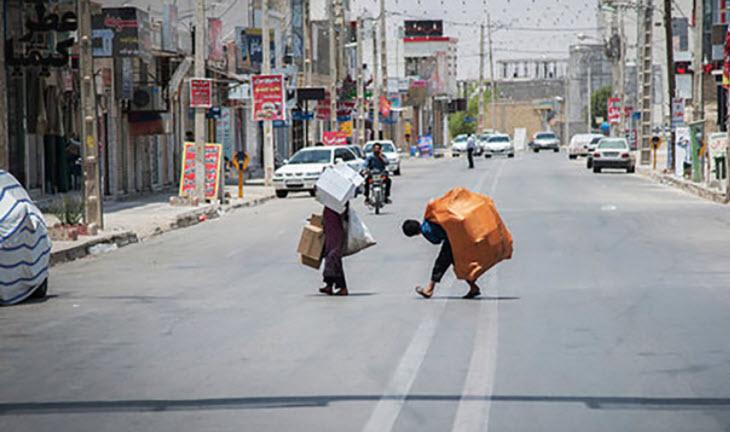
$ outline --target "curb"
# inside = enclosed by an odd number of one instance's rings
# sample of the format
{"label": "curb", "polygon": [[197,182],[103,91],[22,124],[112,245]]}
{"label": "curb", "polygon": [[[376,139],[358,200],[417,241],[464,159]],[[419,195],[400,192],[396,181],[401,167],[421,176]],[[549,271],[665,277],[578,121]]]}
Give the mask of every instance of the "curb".
{"label": "curb", "polygon": [[719,191],[711,190],[703,186],[684,179],[680,179],[673,176],[644,171],[639,171],[640,174],[658,183],[674,187],[704,199],[715,202],[719,204],[727,204],[730,202],[725,194]]}
{"label": "curb", "polygon": [[133,244],[139,243],[178,229],[181,229],[197,225],[205,221],[219,218],[225,214],[230,213],[238,209],[258,206],[276,198],[273,194],[245,202],[225,205],[210,205],[184,213],[178,216],[175,221],[166,226],[158,226],[151,235],[141,236],[134,232],[130,231],[109,234],[99,238],[90,240],[67,249],[51,253],[50,262],[50,267],[84,258],[90,255],[102,253],[118,249]]}

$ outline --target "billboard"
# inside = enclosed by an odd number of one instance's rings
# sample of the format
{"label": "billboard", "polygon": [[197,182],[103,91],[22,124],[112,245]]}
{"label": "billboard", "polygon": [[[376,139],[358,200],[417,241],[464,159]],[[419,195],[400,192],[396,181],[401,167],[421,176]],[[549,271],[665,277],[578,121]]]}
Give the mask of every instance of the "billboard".
{"label": "billboard", "polygon": [[286,121],[285,90],[283,75],[257,75],[251,77],[252,85],[253,104],[254,106],[252,112],[254,121],[275,120]]}
{"label": "billboard", "polygon": [[[103,8],[100,14],[92,16],[92,46],[97,57],[141,57],[147,62],[151,62],[151,34],[148,13],[133,7],[123,7],[121,8]],[[111,52],[107,47],[111,42]]]}
{"label": "billboard", "polygon": [[[260,28],[252,28],[236,27],[236,42],[238,50],[237,69],[240,72],[261,73],[261,65],[263,57],[262,32]],[[273,29],[270,33],[271,66],[274,67],[276,55],[274,39],[275,39]]]}
{"label": "billboard", "polygon": [[405,37],[422,37],[435,36],[439,37],[443,36],[443,20],[406,20],[404,23],[404,31]]}

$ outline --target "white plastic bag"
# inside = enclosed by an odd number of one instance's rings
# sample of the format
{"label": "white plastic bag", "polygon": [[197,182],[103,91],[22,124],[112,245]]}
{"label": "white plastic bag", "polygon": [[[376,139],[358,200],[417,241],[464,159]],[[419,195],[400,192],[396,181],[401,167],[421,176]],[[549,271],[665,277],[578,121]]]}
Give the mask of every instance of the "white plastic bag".
{"label": "white plastic bag", "polygon": [[376,242],[370,231],[354,209],[350,208],[349,211],[349,218],[346,229],[346,243],[343,256],[348,256],[353,255],[372,246],[376,245]]}

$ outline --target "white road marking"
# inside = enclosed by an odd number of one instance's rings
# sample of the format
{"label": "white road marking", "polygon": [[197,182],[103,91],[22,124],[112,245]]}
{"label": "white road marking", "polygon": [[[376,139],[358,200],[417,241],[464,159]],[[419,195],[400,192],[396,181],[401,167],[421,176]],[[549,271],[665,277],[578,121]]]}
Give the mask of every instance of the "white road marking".
{"label": "white road marking", "polygon": [[601,211],[616,211],[617,209],[618,208],[614,205],[605,205],[601,207]]}
{"label": "white road marking", "polygon": [[414,382],[435,334],[438,323],[448,301],[433,302],[433,307],[429,308],[430,314],[421,322],[400,361],[389,383],[385,393],[378,402],[362,432],[386,432],[391,431],[397,419]]}
{"label": "white road marking", "polygon": [[[481,301],[474,339],[474,347],[457,412],[455,418],[452,431],[457,432],[487,431],[489,418],[495,377],[498,339],[498,301]],[[498,272],[494,270],[488,277],[486,288],[490,295],[498,296]]]}

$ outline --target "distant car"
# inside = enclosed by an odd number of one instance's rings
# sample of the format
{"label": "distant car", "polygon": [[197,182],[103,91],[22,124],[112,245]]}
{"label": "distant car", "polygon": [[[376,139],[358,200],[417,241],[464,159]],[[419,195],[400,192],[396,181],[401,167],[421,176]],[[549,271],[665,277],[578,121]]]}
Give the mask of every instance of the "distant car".
{"label": "distant car", "polygon": [[559,152],[560,141],[556,134],[552,132],[540,132],[535,134],[532,141],[530,142],[530,146],[535,153],[537,153],[541,150],[552,150],[555,152]]}
{"label": "distant car", "polygon": [[593,138],[589,144],[587,145],[587,149],[588,153],[586,163],[586,168],[591,169],[593,165],[593,154],[595,151],[598,144],[605,136],[601,135],[597,135],[597,136]]}
{"label": "distant car", "polygon": [[355,153],[359,158],[364,160],[365,158],[365,153],[364,153],[362,148],[358,145],[353,144],[351,145],[347,145],[346,147]]}
{"label": "distant car", "polygon": [[29,298],[42,298],[46,296],[48,287],[49,264],[52,246],[43,215],[33,202],[25,189],[10,173],[0,170],[0,245],[0,306],[17,304]]}
{"label": "distant car", "polygon": [[300,150],[294,154],[290,160],[285,161],[285,165],[275,171],[273,180],[276,196],[285,199],[290,192],[308,192],[311,196],[315,196],[315,186],[319,177],[325,168],[341,161],[359,172],[364,166],[364,160],[360,158],[350,149],[344,146],[331,147],[310,147]]}
{"label": "distant car", "polygon": [[480,155],[485,153],[486,145],[490,137],[496,134],[496,132],[492,132],[490,129],[490,131],[486,131],[477,137],[477,148],[478,152],[477,155]]}
{"label": "distant car", "polygon": [[571,139],[570,143],[568,147],[568,153],[569,159],[575,159],[581,156],[586,157],[589,155],[589,144],[596,138],[600,139],[604,136],[596,134],[575,134]]}
{"label": "distant car", "polygon": [[629,173],[635,173],[635,159],[625,138],[604,138],[599,143],[593,154],[593,173],[600,173],[605,168],[624,169]]}
{"label": "distant car", "polygon": [[491,158],[492,156],[505,155],[510,158],[514,157],[515,153],[514,146],[509,136],[505,134],[496,134],[490,136],[484,146],[484,154],[486,158]]}
{"label": "distant car", "polygon": [[394,143],[389,140],[383,140],[379,141],[370,141],[366,143],[363,150],[366,156],[366,157],[372,154],[372,147],[377,143],[381,145],[383,155],[388,159],[387,169],[390,174],[398,176],[401,175],[401,169],[400,156]]}
{"label": "distant car", "polygon": [[462,134],[457,136],[453,139],[451,144],[452,150],[452,156],[458,157],[463,153],[467,153],[467,143],[469,135],[465,134]]}

